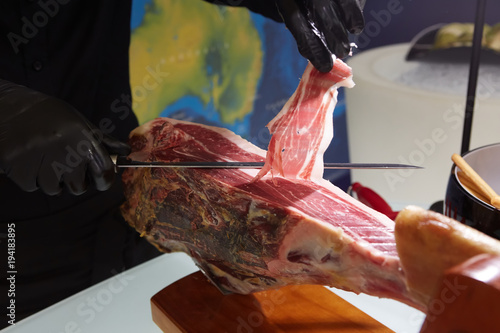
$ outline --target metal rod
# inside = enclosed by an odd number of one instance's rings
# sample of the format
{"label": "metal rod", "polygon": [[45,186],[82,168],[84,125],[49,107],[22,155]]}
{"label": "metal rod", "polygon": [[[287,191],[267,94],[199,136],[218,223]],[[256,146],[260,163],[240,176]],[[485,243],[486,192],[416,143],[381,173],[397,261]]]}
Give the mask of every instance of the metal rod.
{"label": "metal rod", "polygon": [[[240,168],[261,168],[264,166],[264,162],[202,162],[198,161],[188,162],[163,162],[153,161],[149,162],[129,160],[126,156],[112,156],[112,159],[116,167],[145,167],[149,168],[153,167],[174,168],[215,168],[219,169]],[[324,163],[324,168],[327,169],[422,169],[422,167],[413,165],[390,163]]]}
{"label": "metal rod", "polygon": [[463,154],[469,150],[473,117],[476,95],[478,76],[482,45],[482,39],[484,27],[485,17],[486,0],[477,0],[476,15],[474,28],[473,41],[469,71],[469,78],[468,83],[466,105],[465,109],[464,122],[462,137],[461,153]]}

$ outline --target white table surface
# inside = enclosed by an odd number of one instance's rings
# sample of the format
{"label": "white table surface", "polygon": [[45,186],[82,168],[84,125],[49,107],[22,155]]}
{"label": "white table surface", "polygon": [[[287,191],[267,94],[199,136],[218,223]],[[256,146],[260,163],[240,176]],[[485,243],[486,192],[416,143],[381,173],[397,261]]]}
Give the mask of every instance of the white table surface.
{"label": "white table surface", "polygon": [[[152,320],[150,302],[151,297],[166,286],[198,270],[189,257],[182,253],[164,254],[164,255],[115,276],[68,298],[1,331],[7,333],[13,332],[20,333],[84,333],[89,332],[94,333],[105,332],[110,333],[119,332],[162,333]],[[425,317],[423,313],[398,302],[385,299],[380,299],[366,295],[358,295],[340,290],[328,288],[397,333],[418,333]]]}

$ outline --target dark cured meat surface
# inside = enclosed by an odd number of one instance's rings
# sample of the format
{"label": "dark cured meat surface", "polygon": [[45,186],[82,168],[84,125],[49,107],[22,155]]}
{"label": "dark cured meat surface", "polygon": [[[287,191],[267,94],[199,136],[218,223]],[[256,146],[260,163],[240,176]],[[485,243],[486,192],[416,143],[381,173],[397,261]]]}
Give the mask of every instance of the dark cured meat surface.
{"label": "dark cured meat surface", "polygon": [[[305,211],[311,216],[323,221],[328,221],[336,227],[343,227],[345,232],[351,237],[361,239],[369,239],[372,246],[390,255],[397,256],[393,232],[386,228],[374,229],[372,219],[366,212],[342,198],[333,201],[328,198],[333,194],[321,186],[312,181],[290,181],[284,178],[278,177],[264,179],[262,182],[253,183],[251,176],[238,170],[205,170],[201,169],[196,171],[201,174],[209,174],[215,178],[223,178],[228,185],[259,196],[271,203],[277,204],[279,203]],[[175,127],[194,138],[203,138],[203,144],[193,139],[187,145],[183,140],[182,136],[174,137],[167,131],[161,131],[161,127],[152,129],[151,136],[157,136],[156,146],[161,148],[154,151],[150,157],[155,160],[162,161],[263,161],[263,157],[258,154],[251,153],[228,141],[220,134],[197,124],[179,123]],[[344,215],[348,213],[350,217],[348,225],[342,223],[343,219],[332,219],[331,215],[340,212]],[[136,149],[140,150],[144,148],[133,142],[132,146]],[[329,205],[325,206],[321,201],[329,201]],[[206,146],[211,147],[207,151]],[[163,145],[168,141],[168,145]]]}

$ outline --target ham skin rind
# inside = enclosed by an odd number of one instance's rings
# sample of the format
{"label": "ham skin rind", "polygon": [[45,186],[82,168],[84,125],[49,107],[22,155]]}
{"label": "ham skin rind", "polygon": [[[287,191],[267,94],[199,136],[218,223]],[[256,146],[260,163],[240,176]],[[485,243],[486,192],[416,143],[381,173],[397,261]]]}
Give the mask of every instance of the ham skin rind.
{"label": "ham skin rind", "polygon": [[433,297],[439,297],[438,292],[444,278],[446,271],[478,255],[485,254],[500,256],[500,241],[489,236],[473,228],[439,213],[431,211],[415,206],[408,206],[400,212],[396,218],[395,234],[397,245],[398,255],[406,275],[407,284],[412,297],[431,309]]}
{"label": "ham skin rind", "polygon": [[[244,294],[294,284],[320,284],[360,293],[395,299],[421,309],[421,305],[408,294],[404,275],[400,265],[393,233],[394,225],[387,217],[363,205],[326,180],[318,181],[285,178],[280,176],[267,177],[251,182],[258,173],[255,169],[138,168],[124,171],[123,179],[127,201],[122,207],[123,217],[162,252],[182,251],[190,255],[203,272],[222,291]],[[159,117],[131,132],[130,142],[133,149],[130,159],[145,161],[265,161],[265,152],[228,130]]]}

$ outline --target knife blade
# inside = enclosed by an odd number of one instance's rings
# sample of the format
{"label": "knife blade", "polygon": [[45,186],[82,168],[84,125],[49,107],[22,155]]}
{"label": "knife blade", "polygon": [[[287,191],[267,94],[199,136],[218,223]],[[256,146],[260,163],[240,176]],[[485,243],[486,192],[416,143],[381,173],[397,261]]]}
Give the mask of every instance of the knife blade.
{"label": "knife blade", "polygon": [[[137,161],[131,160],[124,156],[116,156],[116,158],[113,157],[116,168],[144,167],[177,168],[200,168],[223,169],[233,169],[238,168],[255,169],[259,169],[264,166],[264,162],[182,162],[161,162],[155,161],[151,162]],[[421,169],[422,167],[413,165],[390,163],[324,163],[324,168],[327,169]]]}

